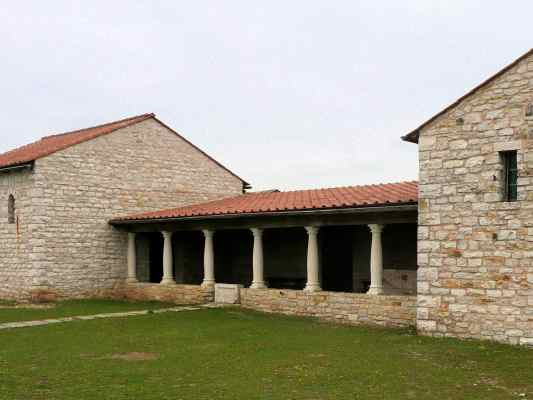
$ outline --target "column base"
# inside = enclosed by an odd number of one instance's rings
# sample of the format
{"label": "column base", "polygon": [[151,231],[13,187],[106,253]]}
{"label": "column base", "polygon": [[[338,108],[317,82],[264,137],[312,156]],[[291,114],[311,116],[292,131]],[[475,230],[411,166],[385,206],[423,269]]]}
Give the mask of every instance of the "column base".
{"label": "column base", "polygon": [[251,286],[249,287],[252,289],[267,289],[267,287],[265,283],[263,282],[252,282]]}
{"label": "column base", "polygon": [[215,284],[215,281],[208,281],[204,280],[201,284],[201,287],[204,288],[214,288]]}
{"label": "column base", "polygon": [[305,288],[303,290],[304,292],[308,292],[309,293],[322,291],[322,289],[319,284],[307,284]]}
{"label": "column base", "polygon": [[163,280],[159,283],[162,285],[169,286],[176,285],[176,283],[173,279],[169,278],[163,278]]}
{"label": "column base", "polygon": [[134,284],[140,282],[135,278],[127,278],[126,281],[127,284]]}
{"label": "column base", "polygon": [[370,287],[370,288],[367,293],[369,295],[382,295],[384,292],[383,287]]}

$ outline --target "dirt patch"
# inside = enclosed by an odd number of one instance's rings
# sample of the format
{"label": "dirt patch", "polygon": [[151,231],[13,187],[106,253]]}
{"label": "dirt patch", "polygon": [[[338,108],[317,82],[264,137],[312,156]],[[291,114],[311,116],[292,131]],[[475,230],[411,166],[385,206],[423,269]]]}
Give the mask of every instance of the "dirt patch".
{"label": "dirt patch", "polygon": [[127,361],[146,361],[155,360],[159,359],[159,354],[157,353],[139,352],[130,352],[128,353],[124,353],[114,354],[109,357],[111,359],[115,359]]}
{"label": "dirt patch", "polygon": [[81,358],[95,360],[113,360],[136,361],[153,361],[159,359],[160,355],[158,353],[140,352],[129,352],[127,353],[118,353],[102,356],[99,357],[91,354],[80,354]]}
{"label": "dirt patch", "polygon": [[32,303],[48,303],[57,301],[59,297],[59,295],[55,292],[51,290],[43,289],[37,289],[39,290],[34,290],[30,292],[30,298]]}
{"label": "dirt patch", "polygon": [[309,356],[307,357],[312,358],[323,358],[327,357],[327,355],[322,353],[312,353],[307,355]]}

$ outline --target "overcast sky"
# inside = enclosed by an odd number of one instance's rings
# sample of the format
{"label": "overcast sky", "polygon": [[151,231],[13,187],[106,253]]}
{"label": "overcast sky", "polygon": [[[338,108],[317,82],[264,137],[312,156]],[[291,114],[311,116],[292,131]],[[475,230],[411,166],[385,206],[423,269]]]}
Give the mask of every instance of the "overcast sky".
{"label": "overcast sky", "polygon": [[395,1],[274,1],[83,1],[4,1],[0,10],[0,108],[2,115],[0,153],[49,134],[81,128],[147,112],[155,112],[157,116],[257,188],[296,189],[417,179],[417,146],[402,142],[399,138],[533,46],[533,1],[446,0]]}

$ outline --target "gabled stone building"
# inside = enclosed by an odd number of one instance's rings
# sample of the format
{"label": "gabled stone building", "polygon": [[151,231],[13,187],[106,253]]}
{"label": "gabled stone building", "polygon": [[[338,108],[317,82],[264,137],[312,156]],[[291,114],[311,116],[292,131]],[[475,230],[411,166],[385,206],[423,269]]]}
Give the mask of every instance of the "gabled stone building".
{"label": "gabled stone building", "polygon": [[0,156],[0,298],[34,298],[64,296],[92,296],[106,293],[123,280],[125,272],[125,247],[127,238],[107,224],[110,219],[125,212],[138,212],[222,198],[242,193],[248,184],[165,125],[152,114],[148,114],[69,133],[47,136],[36,142],[4,154]]}
{"label": "gabled stone building", "polygon": [[420,331],[432,335],[482,338],[514,343],[533,344],[533,151],[533,49],[468,93],[456,102],[403,138],[408,141],[418,143],[420,161],[418,251],[418,305],[417,326]]}
{"label": "gabled stone building", "polygon": [[403,138],[420,146],[420,181],[304,191],[244,193],[248,184],[156,119],[152,113],[88,129],[49,137],[0,156],[0,248],[0,298],[41,298],[59,297],[116,296],[140,299],[153,298],[185,302],[228,301],[259,310],[313,316],[350,324],[367,323],[391,326],[417,325],[419,332],[430,335],[486,339],[533,346],[533,157],[528,154],[533,145],[533,49]]}

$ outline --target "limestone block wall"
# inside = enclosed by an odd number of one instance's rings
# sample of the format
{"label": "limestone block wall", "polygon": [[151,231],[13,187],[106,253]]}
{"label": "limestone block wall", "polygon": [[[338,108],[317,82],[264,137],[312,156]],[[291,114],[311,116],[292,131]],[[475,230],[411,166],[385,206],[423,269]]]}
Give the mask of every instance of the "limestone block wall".
{"label": "limestone block wall", "polygon": [[109,296],[139,301],[154,300],[168,302],[178,304],[206,304],[214,301],[214,288],[203,288],[198,285],[188,285],[180,284],[168,286],[164,285],[147,283],[136,283],[132,284],[122,285],[109,292]]}
{"label": "limestone block wall", "polygon": [[108,219],[126,214],[175,207],[235,195],[242,193],[242,181],[218,165],[157,121],[151,119],[58,152],[35,162],[31,203],[33,214],[27,224],[32,234],[27,245],[32,253],[32,269],[39,268],[46,272],[34,279],[33,285],[61,296],[76,297],[89,296],[109,289],[120,283],[126,276],[127,235],[108,225]]}
{"label": "limestone block wall", "polygon": [[[36,270],[32,269],[29,264],[30,258],[29,254],[32,249],[30,245],[32,208],[31,200],[32,196],[33,174],[28,170],[0,173],[0,298],[7,299],[13,299],[23,295],[28,295],[35,280],[39,279],[40,272],[38,264]],[[16,224],[8,224],[8,199],[10,195],[14,195],[16,210]]]}
{"label": "limestone block wall", "polygon": [[[430,335],[488,339],[517,344],[533,344],[533,151],[533,117],[526,117],[526,107],[533,102],[533,57],[529,57],[423,129],[420,135],[420,189],[418,243],[418,331]],[[518,202],[503,202],[502,166],[499,151],[518,150]]]}
{"label": "limestone block wall", "polygon": [[385,289],[386,293],[409,294],[416,294],[417,280],[417,270],[397,269],[383,269],[383,285]]}
{"label": "limestone block wall", "polygon": [[405,327],[414,326],[416,322],[416,296],[373,296],[355,293],[325,292],[308,293],[300,290],[256,289],[241,289],[241,303],[243,307],[249,308],[265,312],[283,313],[289,315],[308,316],[315,317],[325,320],[355,325],[359,324],[376,325],[391,327]]}

